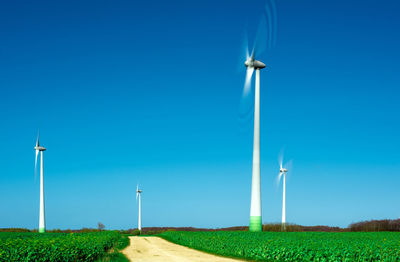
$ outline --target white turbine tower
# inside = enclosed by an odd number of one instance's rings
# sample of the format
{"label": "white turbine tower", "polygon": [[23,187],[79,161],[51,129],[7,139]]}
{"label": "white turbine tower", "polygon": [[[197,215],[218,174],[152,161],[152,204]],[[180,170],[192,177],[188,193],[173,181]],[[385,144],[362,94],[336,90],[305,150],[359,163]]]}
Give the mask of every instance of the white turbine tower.
{"label": "white turbine tower", "polygon": [[40,153],[40,203],[39,224],[39,233],[44,233],[45,231],[45,214],[44,195],[44,191],[43,170],[43,152],[47,149],[39,145],[39,135],[38,133],[36,145],[34,148],[36,152],[35,157],[35,172],[36,174],[37,166],[37,162],[39,151]]}
{"label": "white turbine tower", "polygon": [[136,200],[140,201],[138,203],[138,230],[141,231],[141,196],[142,190],[139,190],[139,186],[137,185],[136,197]]}
{"label": "white turbine tower", "polygon": [[267,67],[264,63],[255,59],[257,57],[266,51],[267,48],[271,48],[275,44],[276,26],[276,7],[275,0],[268,0],[265,6],[254,40],[253,49],[250,56],[248,43],[247,42],[246,58],[245,65],[247,68],[246,78],[243,95],[249,94],[250,87],[253,74],[255,70],[255,92],[254,115],[254,126],[253,149],[252,181],[251,192],[250,221],[249,230],[258,232],[262,231],[261,193],[260,174],[260,69]]}
{"label": "white turbine tower", "polygon": [[285,231],[286,229],[286,173],[288,170],[288,169],[283,167],[282,158],[280,161],[280,170],[278,178],[278,180],[279,182],[281,178],[283,175],[283,193],[282,210],[282,230]]}
{"label": "white turbine tower", "polygon": [[256,71],[255,88],[254,120],[253,154],[252,179],[251,196],[250,217],[250,221],[249,230],[257,232],[262,231],[261,202],[261,192],[260,175],[260,69],[265,68],[266,65],[260,61],[254,59],[255,51],[254,48],[250,57],[247,51],[247,58],[245,62],[247,69],[245,85],[245,93],[250,87],[251,81],[254,70]]}

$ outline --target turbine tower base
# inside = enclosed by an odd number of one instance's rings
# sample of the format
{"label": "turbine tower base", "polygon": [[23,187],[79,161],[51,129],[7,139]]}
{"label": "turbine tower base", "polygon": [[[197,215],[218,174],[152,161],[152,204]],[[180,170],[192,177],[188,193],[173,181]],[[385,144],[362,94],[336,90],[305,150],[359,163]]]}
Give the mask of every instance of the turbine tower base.
{"label": "turbine tower base", "polygon": [[45,233],[45,228],[39,228],[38,232],[41,233]]}
{"label": "turbine tower base", "polygon": [[262,221],[261,216],[250,216],[250,222],[249,231],[254,232],[262,232]]}

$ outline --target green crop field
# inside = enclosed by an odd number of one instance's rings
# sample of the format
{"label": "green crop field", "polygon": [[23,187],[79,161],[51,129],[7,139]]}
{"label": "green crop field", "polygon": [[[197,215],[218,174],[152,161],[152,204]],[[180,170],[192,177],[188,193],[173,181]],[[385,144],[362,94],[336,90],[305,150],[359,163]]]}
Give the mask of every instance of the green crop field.
{"label": "green crop field", "polygon": [[338,233],[316,232],[266,232],[256,233],[235,231],[237,232],[194,232],[168,231],[158,235],[172,242],[207,252],[225,256],[234,257],[251,260],[266,261],[400,261],[400,233],[396,232],[342,232]]}
{"label": "green crop field", "polygon": [[107,251],[116,245],[120,245],[122,236],[119,232],[106,231],[104,232],[80,233],[44,233],[46,234],[29,233],[0,232],[0,261],[94,261],[106,255]]}

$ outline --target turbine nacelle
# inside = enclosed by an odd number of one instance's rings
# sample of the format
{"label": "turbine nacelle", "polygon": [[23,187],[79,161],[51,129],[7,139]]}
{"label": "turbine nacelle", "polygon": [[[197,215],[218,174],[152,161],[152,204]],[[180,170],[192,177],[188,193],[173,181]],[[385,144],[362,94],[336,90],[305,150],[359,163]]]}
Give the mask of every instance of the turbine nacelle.
{"label": "turbine nacelle", "polygon": [[36,150],[40,151],[44,151],[47,149],[42,146],[38,146],[38,145],[33,148]]}
{"label": "turbine nacelle", "polygon": [[285,168],[281,168],[280,171],[282,173],[286,173],[288,170]]}
{"label": "turbine nacelle", "polygon": [[259,69],[265,68],[266,66],[263,62],[256,60],[253,58],[249,58],[244,62],[246,63],[244,63],[246,67],[250,68]]}
{"label": "turbine nacelle", "polygon": [[136,197],[136,201],[137,199],[141,194],[142,192],[142,190],[140,190],[138,185],[137,184],[137,189],[136,194],[137,192]]}

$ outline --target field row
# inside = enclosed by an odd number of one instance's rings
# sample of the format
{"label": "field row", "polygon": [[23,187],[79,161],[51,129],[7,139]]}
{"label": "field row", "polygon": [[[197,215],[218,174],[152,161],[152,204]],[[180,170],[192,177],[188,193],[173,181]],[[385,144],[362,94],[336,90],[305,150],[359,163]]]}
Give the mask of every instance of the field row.
{"label": "field row", "polygon": [[316,232],[264,232],[260,233],[246,232],[180,232],[169,231],[160,234],[161,237],[172,242],[196,249],[220,255],[262,261],[400,261],[400,233],[394,232],[354,232],[338,233]]}
{"label": "field row", "polygon": [[109,232],[83,233],[47,233],[43,234],[33,233],[0,233],[0,261],[93,261],[105,255],[108,250],[114,246],[122,236],[117,232]]}

